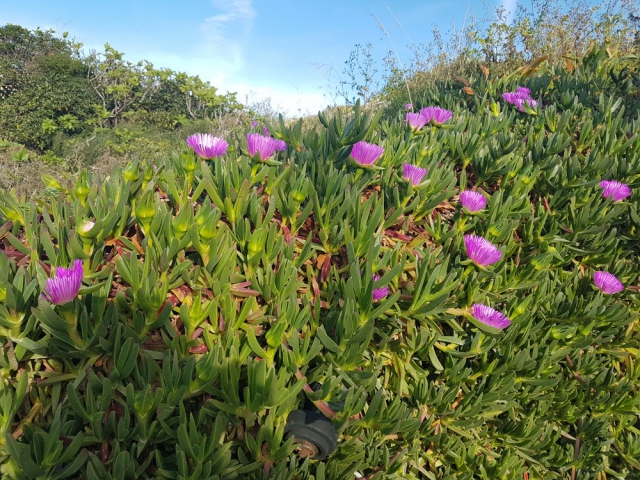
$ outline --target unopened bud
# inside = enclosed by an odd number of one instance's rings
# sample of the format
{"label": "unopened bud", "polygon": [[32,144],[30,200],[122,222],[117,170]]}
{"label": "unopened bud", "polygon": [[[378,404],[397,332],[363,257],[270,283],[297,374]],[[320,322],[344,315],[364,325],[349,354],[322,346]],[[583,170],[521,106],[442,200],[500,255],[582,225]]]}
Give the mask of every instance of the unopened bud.
{"label": "unopened bud", "polygon": [[139,161],[138,160],[129,163],[123,172],[124,179],[128,182],[135,182],[139,177],[139,171],[138,167]]}
{"label": "unopened bud", "polygon": [[498,103],[494,102],[492,102],[490,108],[491,112],[494,117],[498,117],[500,113],[500,107]]}

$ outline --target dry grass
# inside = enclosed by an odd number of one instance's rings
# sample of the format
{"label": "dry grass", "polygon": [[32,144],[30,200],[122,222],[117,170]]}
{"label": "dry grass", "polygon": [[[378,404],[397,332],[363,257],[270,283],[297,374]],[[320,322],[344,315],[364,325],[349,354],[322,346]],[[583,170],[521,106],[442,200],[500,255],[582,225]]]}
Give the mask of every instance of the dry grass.
{"label": "dry grass", "polygon": [[14,190],[20,198],[28,198],[34,196],[38,196],[42,191],[44,187],[41,177],[44,174],[48,174],[61,181],[65,180],[64,169],[59,166],[54,165],[50,165],[38,160],[29,160],[22,162],[17,162],[13,160],[10,151],[0,151],[0,188],[4,191]]}

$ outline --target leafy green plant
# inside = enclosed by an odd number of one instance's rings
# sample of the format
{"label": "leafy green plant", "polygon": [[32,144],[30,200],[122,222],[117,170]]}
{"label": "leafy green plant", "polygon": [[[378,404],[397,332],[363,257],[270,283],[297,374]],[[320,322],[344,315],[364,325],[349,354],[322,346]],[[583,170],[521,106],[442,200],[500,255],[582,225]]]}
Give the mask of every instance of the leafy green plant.
{"label": "leafy green plant", "polygon": [[[638,354],[640,219],[637,209],[640,183],[640,135],[637,131],[638,98],[629,60],[595,47],[572,65],[539,72],[532,64],[499,78],[481,74],[444,89],[426,89],[422,100],[451,110],[448,115],[412,128],[402,108],[391,119],[355,106],[319,116],[319,124],[305,132],[301,122],[269,124],[270,136],[250,137],[271,147],[268,158],[249,154],[248,128],[227,137],[229,149],[208,160],[187,148],[149,161],[139,158],[100,177],[85,170],[64,182],[46,175],[44,195],[27,199],[0,190],[0,471],[5,478],[210,478],[369,478],[448,479],[637,477],[640,409]],[[306,409],[323,416],[335,428],[338,448],[323,460],[309,457],[310,447],[285,434],[290,412]],[[143,136],[121,125],[115,132],[120,145],[129,148]],[[527,87],[528,109],[501,96]],[[470,192],[479,203],[467,203]]]}

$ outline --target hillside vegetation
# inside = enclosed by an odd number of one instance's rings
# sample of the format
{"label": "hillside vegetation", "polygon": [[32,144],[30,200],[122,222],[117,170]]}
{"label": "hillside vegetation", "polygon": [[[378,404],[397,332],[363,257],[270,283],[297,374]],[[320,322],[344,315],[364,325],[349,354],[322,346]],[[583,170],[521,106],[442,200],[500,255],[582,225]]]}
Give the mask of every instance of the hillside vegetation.
{"label": "hillside vegetation", "polygon": [[[62,182],[49,175],[36,198],[0,189],[0,476],[9,479],[314,479],[640,479],[640,118],[640,62],[632,44],[593,44],[582,55],[536,58],[514,67],[478,61],[455,77],[415,77],[410,103],[396,88],[360,104],[319,113],[317,120],[245,122],[223,137],[201,132],[153,159],[136,158],[101,174],[84,169]],[[316,430],[301,423],[312,418]]]}

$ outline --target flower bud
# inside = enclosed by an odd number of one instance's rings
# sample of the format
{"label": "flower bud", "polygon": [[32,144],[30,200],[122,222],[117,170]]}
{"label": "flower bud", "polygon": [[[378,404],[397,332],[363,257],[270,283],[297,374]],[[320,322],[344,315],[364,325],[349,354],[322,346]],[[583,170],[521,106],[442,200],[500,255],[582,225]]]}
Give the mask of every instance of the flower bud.
{"label": "flower bud", "polygon": [[248,243],[248,250],[250,257],[264,250],[267,234],[266,230],[261,229],[256,231],[252,234],[251,238]]}
{"label": "flower bud", "polygon": [[41,177],[42,181],[46,184],[46,188],[56,191],[60,192],[64,189],[63,188],[59,181],[50,175],[44,173]]}
{"label": "flower bud", "polygon": [[142,185],[142,189],[146,188],[146,187],[153,177],[154,173],[157,171],[157,167],[154,165],[149,165],[144,171],[144,173]]}
{"label": "flower bud", "polygon": [[84,205],[87,197],[90,191],[88,175],[88,171],[84,170],[79,175],[76,181],[75,186],[75,192],[76,196],[80,199],[81,203]]}
{"label": "flower bud", "polygon": [[292,198],[296,204],[301,204],[307,197],[307,193],[308,189],[307,180],[304,176],[296,181],[292,189]]}
{"label": "flower bud", "polygon": [[193,213],[189,204],[181,209],[177,216],[173,218],[172,225],[173,230],[174,234],[179,240],[182,239],[193,223]]}
{"label": "flower bud", "polygon": [[500,113],[500,107],[498,103],[494,102],[492,102],[490,108],[491,112],[494,117],[498,117]]}
{"label": "flower bud", "polygon": [[139,200],[136,205],[135,210],[135,215],[137,219],[141,224],[145,228],[149,226],[153,217],[156,213],[156,208],[154,195],[152,191],[146,191]]}
{"label": "flower bud", "polygon": [[138,170],[139,161],[138,160],[129,163],[123,172],[123,176],[127,182],[135,182],[139,177],[139,168]]}
{"label": "flower bud", "polygon": [[187,177],[191,177],[196,169],[198,164],[195,157],[194,153],[192,151],[183,154],[183,167]]}
{"label": "flower bud", "polygon": [[209,216],[212,211],[211,202],[207,200],[207,201],[202,204],[198,210],[195,216],[195,221],[198,226],[202,226],[208,219]]}
{"label": "flower bud", "polygon": [[88,220],[84,220],[82,223],[77,226],[76,231],[79,236],[84,239],[92,239],[96,237],[100,233],[101,227],[99,224],[96,228],[96,223],[92,221]]}
{"label": "flower bud", "polygon": [[218,230],[217,224],[218,222],[218,218],[215,212],[211,211],[203,223],[198,226],[198,232],[201,238],[207,241],[211,240],[216,237]]}

